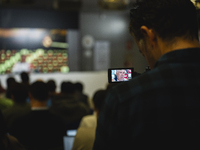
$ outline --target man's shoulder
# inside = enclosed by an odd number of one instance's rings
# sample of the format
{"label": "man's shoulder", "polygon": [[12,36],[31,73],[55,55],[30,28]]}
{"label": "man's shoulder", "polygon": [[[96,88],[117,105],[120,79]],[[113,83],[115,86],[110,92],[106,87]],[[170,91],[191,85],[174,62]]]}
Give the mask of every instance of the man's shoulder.
{"label": "man's shoulder", "polygon": [[[63,120],[59,117],[51,113],[47,110],[43,110],[41,111],[32,111],[29,113],[17,119],[13,124],[13,126],[14,126],[18,127],[17,126],[21,128],[27,128],[27,126],[33,126],[37,127],[41,125],[45,124],[49,126],[52,126],[57,125],[55,126],[63,125],[64,127],[64,123]],[[40,124],[37,123],[40,122]]]}
{"label": "man's shoulder", "polygon": [[31,110],[30,112],[24,115],[17,120],[17,122],[24,122],[28,123],[33,122],[36,120],[45,120],[49,119],[50,120],[54,120],[55,116],[48,111],[50,110]]}
{"label": "man's shoulder", "polygon": [[136,77],[128,81],[121,83],[117,85],[109,92],[114,93],[115,93],[116,96],[121,99],[128,99],[128,98],[137,96],[139,94],[143,93],[144,91],[149,89],[153,83],[152,79],[153,78],[151,77],[156,75],[156,72],[154,71],[150,72],[148,72]]}

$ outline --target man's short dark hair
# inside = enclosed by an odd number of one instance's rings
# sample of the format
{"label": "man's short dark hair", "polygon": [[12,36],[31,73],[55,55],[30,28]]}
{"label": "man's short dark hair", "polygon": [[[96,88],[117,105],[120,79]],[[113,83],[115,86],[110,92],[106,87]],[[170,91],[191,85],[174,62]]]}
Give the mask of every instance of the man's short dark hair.
{"label": "man's short dark hair", "polygon": [[28,91],[27,87],[23,84],[19,83],[16,82],[16,84],[15,82],[11,88],[11,95],[13,96],[16,103],[25,103],[27,98],[28,98]]}
{"label": "man's short dark hair", "polygon": [[23,83],[25,83],[29,82],[29,74],[26,72],[22,72],[20,75],[20,77]]}
{"label": "man's short dark hair", "polygon": [[80,92],[84,91],[83,90],[83,84],[79,82],[75,83],[75,89]]}
{"label": "man's short dark hair", "polygon": [[8,77],[6,81],[7,85],[7,89],[12,87],[12,86],[16,81],[14,77]]}
{"label": "man's short dark hair", "polygon": [[6,81],[7,84],[6,97],[11,99],[11,89],[14,83],[15,85],[16,81],[14,77],[8,77]]}
{"label": "man's short dark hair", "polygon": [[48,89],[46,83],[45,83],[41,81],[37,81],[35,82],[32,84],[31,84],[30,88],[30,92],[33,98],[39,101],[46,101],[48,98]]}
{"label": "man's short dark hair", "polygon": [[56,90],[56,84],[54,80],[52,79],[48,81],[47,84],[47,85],[49,92],[55,92]]}
{"label": "man's short dark hair", "polygon": [[142,32],[140,31],[140,27],[144,25],[148,27],[149,28],[154,29],[158,35],[161,39],[166,41],[171,42],[173,41],[175,37],[183,37],[186,39],[192,40],[194,39],[198,39],[198,32],[197,13],[194,4],[189,0],[139,0],[134,6],[130,13],[130,24],[129,29],[130,33],[134,36],[136,40],[139,40],[144,38]]}
{"label": "man's short dark hair", "polygon": [[73,83],[69,81],[67,82],[63,81],[65,82],[62,82],[61,87],[61,93],[66,94],[74,94],[75,92],[75,87]]}

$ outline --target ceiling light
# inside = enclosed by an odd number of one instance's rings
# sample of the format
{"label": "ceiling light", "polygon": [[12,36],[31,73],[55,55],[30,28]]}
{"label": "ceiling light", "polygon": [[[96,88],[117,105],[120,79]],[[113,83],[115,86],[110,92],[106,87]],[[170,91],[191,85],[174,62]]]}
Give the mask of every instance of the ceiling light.
{"label": "ceiling light", "polygon": [[129,2],[129,0],[99,0],[98,3],[101,8],[111,10],[119,10],[124,9],[128,6]]}

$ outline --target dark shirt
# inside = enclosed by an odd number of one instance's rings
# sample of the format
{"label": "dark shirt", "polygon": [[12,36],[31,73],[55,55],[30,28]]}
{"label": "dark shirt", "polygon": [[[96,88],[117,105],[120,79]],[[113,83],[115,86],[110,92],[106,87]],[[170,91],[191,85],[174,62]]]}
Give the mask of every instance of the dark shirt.
{"label": "dark shirt", "polygon": [[75,99],[76,97],[76,101],[77,99],[80,103],[81,101],[87,108],[89,112],[90,110],[90,106],[88,100],[88,96],[80,92],[76,92]]}
{"label": "dark shirt", "polygon": [[64,121],[68,129],[74,129],[78,128],[80,122],[83,116],[88,115],[89,112],[86,106],[81,102],[75,99],[75,97],[71,95],[64,95],[60,94],[62,95],[57,95],[53,97],[52,98],[52,104],[50,108],[49,109],[51,113],[62,118]]}
{"label": "dark shirt", "polygon": [[96,138],[93,149],[95,150],[110,149],[144,149],[145,147],[149,149],[174,149],[172,148],[179,149],[188,147],[191,148],[200,148],[199,142],[200,138],[200,63],[200,48],[194,48],[192,49],[186,49],[170,52],[162,56],[155,65],[154,69],[139,76],[127,82],[120,84],[112,89],[106,99],[106,103],[104,109],[99,115],[96,134]]}
{"label": "dark shirt", "polygon": [[2,111],[3,113],[4,118],[8,128],[10,128],[10,127],[14,121],[23,116],[29,113],[30,113],[31,109],[31,107],[29,103],[18,103],[20,104],[14,103],[14,105]]}
{"label": "dark shirt", "polygon": [[63,137],[66,133],[66,128],[64,122],[50,113],[48,110],[33,110],[27,115],[15,121],[12,126],[9,132],[9,133],[17,138],[27,149],[28,150],[45,150],[52,149],[63,146]]}

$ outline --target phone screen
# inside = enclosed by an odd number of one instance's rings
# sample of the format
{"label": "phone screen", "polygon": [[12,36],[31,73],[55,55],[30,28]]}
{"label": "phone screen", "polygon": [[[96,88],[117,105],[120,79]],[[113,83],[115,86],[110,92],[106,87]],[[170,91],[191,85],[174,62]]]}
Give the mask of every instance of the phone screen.
{"label": "phone screen", "polygon": [[126,81],[128,81],[133,78],[133,68],[110,68],[112,69],[108,69],[108,79],[109,83],[118,83]]}

